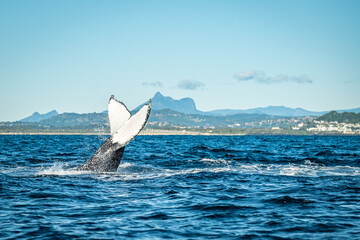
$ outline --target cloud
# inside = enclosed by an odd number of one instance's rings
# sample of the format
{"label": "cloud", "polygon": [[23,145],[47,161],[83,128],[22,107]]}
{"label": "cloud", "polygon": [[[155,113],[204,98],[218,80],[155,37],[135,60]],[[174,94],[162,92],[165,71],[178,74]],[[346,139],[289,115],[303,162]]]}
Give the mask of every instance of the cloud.
{"label": "cloud", "polygon": [[189,90],[194,90],[205,87],[205,84],[199,81],[189,79],[187,80],[182,80],[178,83],[177,88]]}
{"label": "cloud", "polygon": [[291,77],[291,81],[301,83],[311,83],[314,81],[311,79],[306,75],[301,75],[299,76],[295,76]]}
{"label": "cloud", "polygon": [[163,87],[163,86],[162,82],[158,81],[154,82],[142,82],[142,85],[146,86],[157,87],[161,87],[159,88]]}
{"label": "cloud", "polygon": [[250,71],[246,72],[239,72],[234,74],[233,77],[239,81],[256,81],[254,82],[269,84],[276,83],[293,82],[302,84],[307,83],[312,83],[313,81],[311,78],[306,75],[292,76],[281,74],[274,77],[270,77],[266,75],[263,71]]}
{"label": "cloud", "polygon": [[235,73],[233,77],[239,80],[240,81],[245,81],[257,79],[263,79],[265,76],[264,72],[260,71],[250,71],[246,72],[241,72]]}

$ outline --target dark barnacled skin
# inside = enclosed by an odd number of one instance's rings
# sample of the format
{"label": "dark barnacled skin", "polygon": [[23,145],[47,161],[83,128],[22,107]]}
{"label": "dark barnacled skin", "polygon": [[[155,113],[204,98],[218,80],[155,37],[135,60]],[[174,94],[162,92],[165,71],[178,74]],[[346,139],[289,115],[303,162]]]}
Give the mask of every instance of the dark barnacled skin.
{"label": "dark barnacled skin", "polygon": [[124,152],[125,146],[119,148],[116,143],[114,145],[112,142],[112,136],[105,141],[102,145],[86,163],[76,169],[79,170],[85,171],[108,172],[116,172],[119,165]]}

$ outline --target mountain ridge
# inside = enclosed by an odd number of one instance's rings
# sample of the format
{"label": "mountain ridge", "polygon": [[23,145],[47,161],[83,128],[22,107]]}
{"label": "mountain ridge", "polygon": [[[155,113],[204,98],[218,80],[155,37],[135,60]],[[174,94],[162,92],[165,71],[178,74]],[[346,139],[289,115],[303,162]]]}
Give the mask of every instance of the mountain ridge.
{"label": "mountain ridge", "polygon": [[[165,96],[160,93],[161,92],[156,92],[156,93],[152,99],[152,110],[156,110],[169,109],[179,112],[187,114],[201,114],[202,112],[198,110],[197,110],[195,102],[192,98],[188,97],[177,100],[169,96]],[[131,111],[135,112],[141,108],[145,103],[143,103]]]}
{"label": "mountain ridge", "polygon": [[207,112],[216,115],[230,115],[243,113],[244,114],[252,114],[256,113],[259,114],[263,114],[277,116],[289,117],[310,116],[319,116],[327,112],[319,112],[309,111],[302,108],[291,108],[283,106],[270,106],[266,107],[261,107],[249,109],[220,109]]}
{"label": "mountain ridge", "polygon": [[[178,100],[171,97],[162,95],[160,92],[156,92],[156,93],[152,99],[152,110],[160,110],[169,109],[180,113],[189,114],[194,114],[214,116],[227,116],[239,114],[263,114],[271,116],[290,117],[321,116],[331,111],[309,111],[305,109],[301,108],[291,108],[283,106],[275,106],[261,107],[249,109],[220,109],[209,111],[201,111],[197,109],[195,101],[191,97],[182,98]],[[39,122],[60,114],[55,110],[44,114],[39,114],[38,112],[34,112],[31,116],[18,120],[21,122]],[[335,110],[340,113],[349,112],[360,113],[360,108],[353,108],[355,109]],[[146,102],[133,109],[131,112],[135,112],[139,110]],[[101,113],[107,114],[107,109]]]}
{"label": "mountain ridge", "polygon": [[40,122],[40,121],[48,119],[54,116],[56,116],[60,114],[55,110],[53,110],[49,112],[44,114],[41,114],[37,112],[35,112],[30,116],[24,118],[18,121],[21,122]]}
{"label": "mountain ridge", "polygon": [[[196,108],[195,102],[191,97],[183,98],[179,100],[174,99],[168,96],[164,96],[158,91],[154,96],[152,100],[152,109],[159,110],[168,108],[179,112],[191,114],[200,114],[207,115],[222,116],[238,114],[263,114],[275,116],[288,117],[295,117],[316,116],[320,116],[331,111],[310,111],[299,107],[295,108],[291,108],[283,106],[273,106],[261,107],[249,109],[220,109],[208,111],[201,111]],[[356,113],[360,113],[360,108],[354,108],[356,109],[338,110],[336,111],[339,112],[351,111]],[[142,107],[146,103],[143,103],[133,110],[134,112]],[[166,101],[171,102],[171,104],[166,103]],[[182,103],[184,105],[179,107]],[[176,105],[176,107],[172,106]]]}

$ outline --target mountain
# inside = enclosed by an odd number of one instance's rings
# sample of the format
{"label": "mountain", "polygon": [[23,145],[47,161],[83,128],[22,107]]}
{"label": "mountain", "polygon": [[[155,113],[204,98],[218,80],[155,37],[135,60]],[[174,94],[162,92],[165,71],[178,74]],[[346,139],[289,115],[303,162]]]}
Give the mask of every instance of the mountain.
{"label": "mountain", "polygon": [[293,124],[294,119],[290,118],[286,118],[278,116],[272,116],[264,114],[236,114],[232,115],[220,116],[200,114],[187,114],[178,112],[168,109],[163,109],[161,110],[153,110],[150,115],[148,123],[148,127],[152,128],[160,128],[170,126],[203,128],[201,127],[218,128],[225,128],[229,127],[236,128],[253,128],[257,127],[264,128],[270,128],[276,126],[281,127],[288,126]]}
{"label": "mountain", "polygon": [[[260,108],[247,109],[247,110],[222,109],[205,112],[198,110],[194,101],[192,98],[185,98],[178,100],[172,98],[168,96],[164,96],[158,91],[152,99],[152,110],[159,110],[168,109],[182,113],[189,114],[198,114],[218,116],[222,116],[238,114],[263,114],[275,116],[288,117],[318,116],[325,114],[327,112],[318,112],[308,111],[304,109],[300,108],[290,108],[282,106],[271,106]],[[141,108],[145,103],[139,106],[132,111],[135,112]]]}
{"label": "mountain", "polygon": [[[272,116],[264,114],[238,114],[222,116],[199,114],[187,114],[175,111],[167,108],[168,109],[152,110],[148,121],[147,126],[151,128],[174,127],[190,127],[201,128],[206,127],[225,128],[229,127],[242,128],[253,128],[257,127],[264,128],[270,128],[274,126],[282,127],[292,125],[294,119],[277,116]],[[91,131],[108,131],[109,126],[107,114],[103,113],[88,113],[84,114],[70,113],[63,113],[35,123],[28,123],[33,127],[48,129],[88,129]]]}
{"label": "mountain", "polygon": [[[197,109],[194,100],[191,98],[183,98],[179,100],[176,100],[171,97],[167,96],[164,96],[159,92],[158,91],[152,99],[152,110],[157,110],[170,109],[181,113],[190,114],[201,114],[202,112],[198,110]],[[132,111],[135,112],[141,108],[145,103],[139,106]]]}
{"label": "mountain", "polygon": [[263,114],[276,116],[289,117],[293,117],[314,116],[320,116],[327,112],[316,112],[310,111],[300,108],[290,108],[282,106],[267,106],[269,107],[256,108],[244,110],[237,110],[227,109],[215,110],[207,112],[207,114],[218,115],[222,115],[245,114]]}
{"label": "mountain", "polygon": [[[272,106],[255,108],[242,110],[243,109],[221,109],[210,111],[204,112],[197,109],[194,100],[191,98],[183,98],[179,100],[174,99],[168,96],[164,96],[158,91],[152,99],[152,110],[158,110],[169,109],[178,112],[188,114],[197,114],[217,116],[223,116],[239,114],[264,114],[273,116],[288,117],[322,116],[330,111],[322,111],[318,112],[314,111],[309,111],[305,109],[301,108],[291,108],[283,106]],[[341,110],[336,111],[340,113],[345,112],[351,112],[360,113],[360,107],[355,109]],[[140,109],[145,103],[143,103],[132,111],[133,113]]]}
{"label": "mountain", "polygon": [[92,126],[107,125],[108,123],[108,118],[107,114],[101,113],[86,113],[82,114],[74,113],[62,113],[47,119],[43,120],[39,122],[38,123],[45,126],[58,127],[71,127],[88,126]]}
{"label": "mountain", "polygon": [[337,112],[341,113],[348,112],[358,113],[356,114],[360,113],[360,108],[354,108],[356,109],[351,109],[341,110],[337,110]]}
{"label": "mountain", "polygon": [[[231,109],[222,109],[205,112],[198,110],[195,103],[193,99],[188,97],[177,100],[169,96],[164,96],[159,92],[157,92],[152,99],[152,111],[155,111],[168,109],[179,113],[186,114],[193,114],[211,116],[227,116],[241,114],[256,114],[272,116],[283,117],[296,117],[315,116],[317,117],[328,113],[328,111],[320,112],[309,111],[301,108],[290,108],[282,106],[270,106],[266,107],[249,109],[245,110],[237,109],[239,110]],[[40,122],[51,118],[55,116],[60,115],[54,110],[50,112],[45,114],[40,114],[36,112],[29,117],[20,120],[20,122]],[[88,116],[83,118],[78,116],[72,115],[64,115],[58,118],[60,122],[65,121],[66,123],[65,116],[66,116],[72,119],[71,122],[74,121],[79,123],[82,121],[89,123],[94,121],[90,120],[95,116]],[[338,113],[349,112],[360,113],[360,107],[355,109],[341,110],[337,110]],[[145,103],[132,110],[132,114],[138,111]],[[107,115],[107,111],[103,111],[101,114]],[[60,120],[61,117],[65,119]]]}
{"label": "mountain", "polygon": [[57,111],[55,110],[49,112],[44,114],[40,114],[37,112],[35,112],[30,116],[20,120],[18,121],[22,122],[40,122],[40,121],[48,119],[55,116],[59,115]]}

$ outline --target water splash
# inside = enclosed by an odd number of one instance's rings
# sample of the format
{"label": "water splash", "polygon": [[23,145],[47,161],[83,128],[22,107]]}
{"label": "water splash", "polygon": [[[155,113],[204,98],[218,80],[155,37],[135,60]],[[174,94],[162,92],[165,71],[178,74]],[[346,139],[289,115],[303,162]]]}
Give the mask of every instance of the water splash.
{"label": "water splash", "polygon": [[56,175],[60,176],[71,175],[79,175],[88,174],[91,172],[83,171],[77,171],[76,168],[70,168],[68,163],[59,162],[55,162],[53,165],[47,168],[45,168],[41,167],[40,170],[34,175],[39,176]]}

